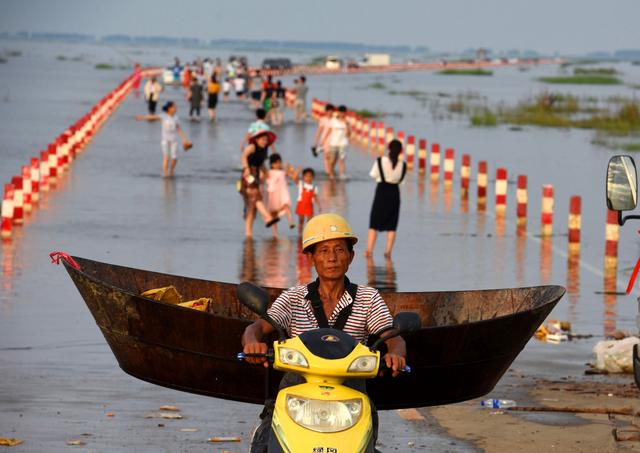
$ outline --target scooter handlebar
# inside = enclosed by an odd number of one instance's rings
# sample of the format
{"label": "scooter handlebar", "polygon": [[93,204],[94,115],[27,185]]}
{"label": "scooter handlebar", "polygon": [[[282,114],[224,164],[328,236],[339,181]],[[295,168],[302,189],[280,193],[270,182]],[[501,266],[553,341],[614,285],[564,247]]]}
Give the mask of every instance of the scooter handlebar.
{"label": "scooter handlebar", "polygon": [[[408,374],[412,372],[412,370],[410,366],[409,365],[405,365],[405,367],[396,371],[400,372],[398,373],[404,374]],[[380,364],[379,368],[382,370],[391,370],[391,368],[387,367],[385,362],[383,360]]]}
{"label": "scooter handlebar", "polygon": [[243,361],[247,359],[248,358],[265,358],[269,360],[273,360],[273,351],[270,351],[265,354],[261,353],[247,353],[241,352],[237,353],[236,358],[239,361]]}

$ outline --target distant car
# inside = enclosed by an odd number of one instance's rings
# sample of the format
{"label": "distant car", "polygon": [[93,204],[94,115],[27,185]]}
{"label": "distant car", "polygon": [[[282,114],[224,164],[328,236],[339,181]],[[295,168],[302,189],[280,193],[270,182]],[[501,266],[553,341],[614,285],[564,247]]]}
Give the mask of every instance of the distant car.
{"label": "distant car", "polygon": [[327,56],[325,60],[325,68],[331,70],[336,70],[340,69],[342,65],[341,61],[338,57],[334,56]]}
{"label": "distant car", "polygon": [[262,67],[264,69],[292,69],[292,64],[289,58],[269,58],[263,60]]}

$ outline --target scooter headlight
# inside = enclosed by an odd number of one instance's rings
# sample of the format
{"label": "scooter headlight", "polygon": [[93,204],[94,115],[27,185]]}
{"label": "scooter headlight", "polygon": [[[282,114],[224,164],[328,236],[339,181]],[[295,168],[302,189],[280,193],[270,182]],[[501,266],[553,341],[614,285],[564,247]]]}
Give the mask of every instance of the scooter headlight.
{"label": "scooter headlight", "polygon": [[308,368],[308,363],[306,359],[303,354],[298,351],[293,349],[280,347],[279,350],[279,358],[282,363],[289,365],[301,367]]}
{"label": "scooter headlight", "polygon": [[355,359],[350,365],[347,372],[370,372],[376,369],[378,359],[377,356],[362,356]]}
{"label": "scooter headlight", "polygon": [[362,409],[363,403],[362,399],[355,399],[336,401],[317,400],[298,397],[299,396],[287,395],[286,408],[288,414],[293,421],[299,425],[316,432],[328,433],[339,432],[350,428],[357,423],[362,413]]}

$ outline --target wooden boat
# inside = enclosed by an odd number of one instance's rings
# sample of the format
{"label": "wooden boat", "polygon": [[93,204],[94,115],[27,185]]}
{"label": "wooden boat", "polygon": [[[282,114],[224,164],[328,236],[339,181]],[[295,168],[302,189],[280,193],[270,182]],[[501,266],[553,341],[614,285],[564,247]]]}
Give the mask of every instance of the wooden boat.
{"label": "wooden boat", "polygon": [[[241,350],[240,339],[245,328],[256,316],[237,301],[235,284],[203,280],[124,267],[72,256],[62,262],[80,292],[123,370],[134,377],[169,388],[225,399],[260,404],[264,402],[266,389],[275,396],[280,378],[279,372],[236,361],[236,353]],[[412,311],[420,314],[423,327],[419,332],[407,338],[408,362],[412,367],[412,373],[398,378],[381,377],[368,381],[368,392],[379,410],[448,404],[478,397],[490,392],[566,290],[558,285],[525,288],[444,292],[382,292],[391,312]],[[173,285],[189,300],[208,296],[214,300],[207,313],[157,301],[138,295],[147,289]],[[273,300],[283,290],[276,288],[266,288]]]}

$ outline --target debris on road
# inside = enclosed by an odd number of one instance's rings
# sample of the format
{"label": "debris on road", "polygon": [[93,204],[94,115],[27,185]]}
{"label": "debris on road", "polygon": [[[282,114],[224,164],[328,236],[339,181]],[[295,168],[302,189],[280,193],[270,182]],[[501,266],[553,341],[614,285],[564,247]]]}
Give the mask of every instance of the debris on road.
{"label": "debris on road", "polygon": [[171,411],[178,412],[181,410],[176,406],[168,405],[164,405],[159,408],[160,411]]}
{"label": "debris on road", "polygon": [[232,436],[234,437],[210,437],[207,441],[213,443],[232,442],[241,442],[241,438],[236,436]]}
{"label": "debris on road", "polygon": [[170,412],[154,412],[150,413],[146,413],[145,418],[152,418],[175,419],[182,419],[183,417],[180,413]]}
{"label": "debris on road", "polygon": [[71,446],[83,446],[87,443],[81,440],[73,439],[75,440],[70,440],[66,442],[66,445]]}
{"label": "debris on road", "polygon": [[596,356],[596,361],[594,365],[595,369],[610,373],[633,373],[633,346],[640,343],[640,338],[631,336],[620,340],[607,340],[599,341],[592,350]]}
{"label": "debris on road", "polygon": [[19,439],[14,438],[10,438],[0,437],[0,446],[5,446],[12,447],[24,443],[24,441]]}

